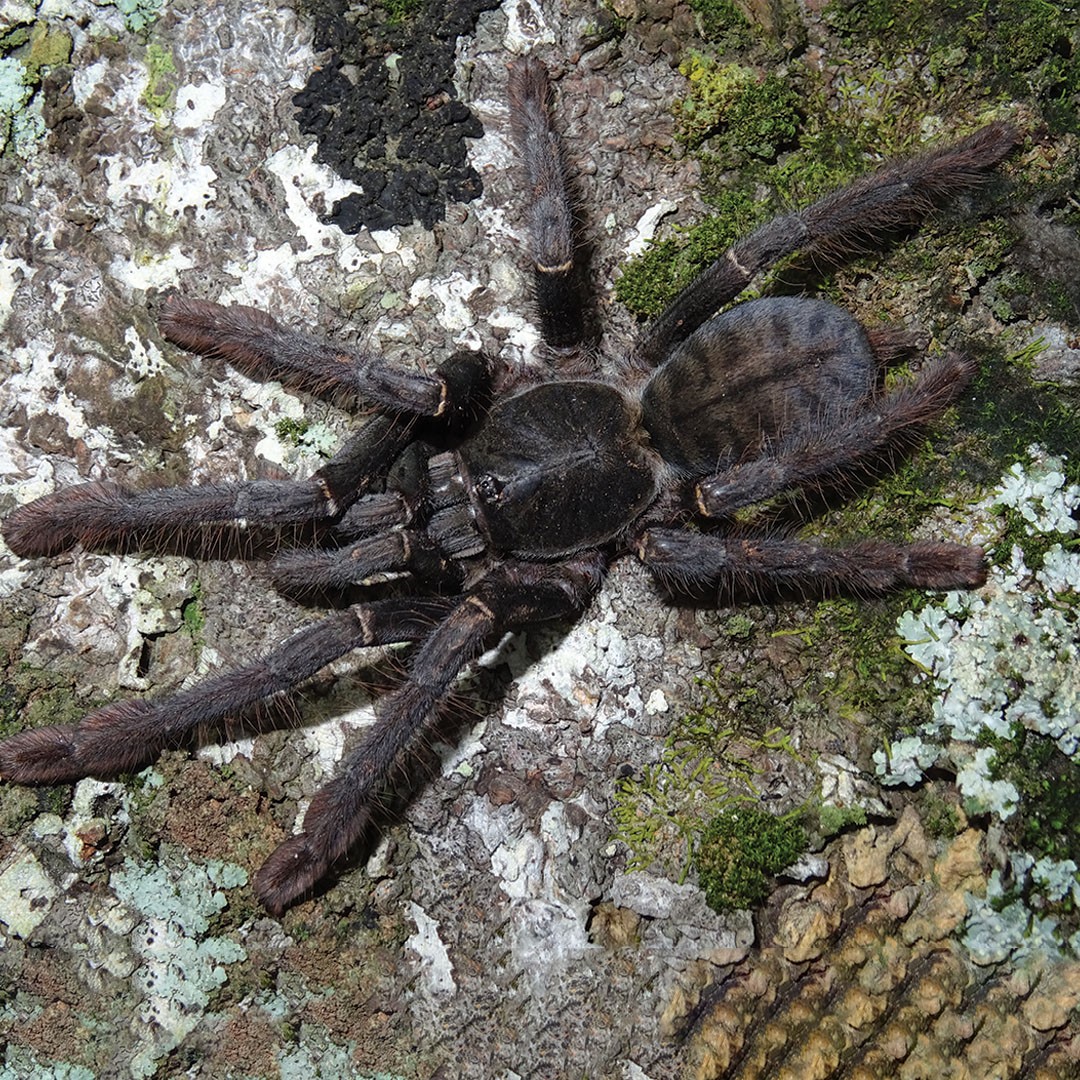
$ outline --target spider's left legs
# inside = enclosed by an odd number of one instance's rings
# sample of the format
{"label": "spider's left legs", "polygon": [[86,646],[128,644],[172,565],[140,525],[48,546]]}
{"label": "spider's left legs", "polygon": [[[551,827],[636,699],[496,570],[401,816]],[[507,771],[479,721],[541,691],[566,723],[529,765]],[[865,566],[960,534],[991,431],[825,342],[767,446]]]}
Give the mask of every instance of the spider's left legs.
{"label": "spider's left legs", "polygon": [[900,544],[869,540],[838,549],[781,537],[724,537],[666,528],[649,528],[638,541],[638,556],[662,582],[677,590],[695,591],[707,588],[730,592],[736,589],[755,591],[759,587],[792,587],[814,592],[827,592],[841,589],[859,593],[878,593],[899,588],[962,589],[977,587],[985,582],[985,565],[980,548],[940,542]]}
{"label": "spider's left legs", "polygon": [[912,382],[885,395],[870,397],[845,414],[813,420],[766,445],[758,455],[699,482],[696,489],[697,510],[708,517],[722,517],[797,485],[819,482],[850,469],[936,418],[955,400],[974,374],[974,363],[956,353],[929,363]]}
{"label": "spider's left legs", "polygon": [[256,875],[254,886],[259,899],[275,915],[311,888],[365,831],[381,788],[404,752],[416,741],[429,717],[445,698],[453,680],[493,636],[517,626],[568,616],[581,610],[601,580],[604,562],[598,555],[586,553],[562,564],[506,563],[475,585],[415,652],[407,681],[384,701],[379,720],[360,745],[344,762],[340,774],[314,796],[305,817],[302,831],[281,845]]}
{"label": "spider's left legs", "polygon": [[544,342],[558,349],[572,348],[583,343],[585,331],[580,268],[575,265],[575,223],[560,140],[552,125],[549,102],[551,91],[547,70],[538,58],[526,57],[515,61],[510,68],[508,91],[512,134],[524,169],[535,296]]}
{"label": "spider's left legs", "polygon": [[477,382],[486,381],[488,362],[479,354],[457,353],[433,373],[425,373],[390,364],[381,356],[343,347],[279,325],[268,313],[243,305],[228,306],[172,294],[165,300],[158,323],[167,339],[187,350],[204,356],[225,360],[250,377],[263,380],[276,379],[289,386],[330,397],[344,394],[376,403],[391,411],[423,416],[452,416],[474,404]]}
{"label": "spider's left legs", "polygon": [[296,686],[349,651],[368,646],[420,640],[454,607],[454,598],[425,599],[408,597],[359,604],[310,625],[252,664],[207,679],[172,696],[160,699],[134,699],[111,704],[89,714],[73,726],[57,725],[24,731],[0,742],[0,779],[11,782],[52,784],[75,781],[88,776],[111,777],[141,768],[153,761],[163,750],[180,745],[189,732],[200,726],[213,724]]}

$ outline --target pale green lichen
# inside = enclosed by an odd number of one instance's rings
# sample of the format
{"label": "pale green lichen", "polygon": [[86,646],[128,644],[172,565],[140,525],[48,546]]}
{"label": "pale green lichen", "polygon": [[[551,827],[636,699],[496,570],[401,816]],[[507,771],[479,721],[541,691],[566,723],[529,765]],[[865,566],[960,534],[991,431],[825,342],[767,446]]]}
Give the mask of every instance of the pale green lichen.
{"label": "pale green lichen", "polygon": [[5,1061],[0,1066],[0,1080],[24,1080],[28,1077],[34,1077],[40,1080],[96,1080],[95,1074],[90,1070],[81,1066],[63,1062],[46,1062],[27,1048],[12,1044],[5,1049]]}
{"label": "pale green lichen", "polygon": [[940,603],[904,613],[897,625],[909,657],[938,690],[930,720],[874,755],[878,773],[886,784],[917,784],[932,765],[952,769],[968,815],[989,817],[1005,826],[1005,842],[1012,847],[1008,894],[995,876],[985,899],[971,899],[966,942],[980,964],[1056,951],[1066,940],[1074,949],[1080,941],[1071,924],[1060,930],[1053,905],[1075,912],[1080,886],[1072,854],[1076,847],[1074,796],[1080,780],[1080,647],[1077,640],[1080,554],[1074,550],[1080,490],[1067,482],[1068,462],[1032,446],[1027,461],[1011,466],[995,489],[976,509],[976,538],[990,547],[1003,528],[1017,528],[1029,538],[1048,540],[1038,569],[1031,568],[1020,545],[1014,545],[1003,565],[992,567],[985,587],[977,593],[951,593]]}
{"label": "pale green lichen", "polygon": [[[1004,885],[1001,870],[995,870],[990,876],[985,897],[967,896],[968,914],[963,941],[973,960],[980,965],[994,965],[1009,961],[1015,965],[1047,958],[1056,959],[1063,955],[1059,921],[1051,915],[1041,914],[1038,909],[1064,901],[1080,904],[1080,883],[1077,879],[1077,865],[1071,860],[1035,859],[1027,853],[1014,853],[1009,858],[1008,886]],[[1076,932],[1067,941],[1068,950],[1080,956],[1080,932]]]}
{"label": "pale green lichen", "polygon": [[218,861],[205,867],[190,863],[178,875],[162,865],[140,865],[129,859],[123,868],[112,875],[111,884],[119,900],[143,917],[129,938],[143,961],[132,979],[144,988],[143,1018],[153,1024],[139,1028],[146,1036],[131,1062],[132,1076],[154,1076],[160,1059],[176,1047],[201,1022],[212,995],[227,979],[225,966],[246,959],[246,949],[232,938],[207,936],[212,918],[224,909],[228,902],[222,889],[246,884],[246,871]]}
{"label": "pale green lichen", "polygon": [[44,133],[44,125],[39,111],[32,108],[30,103],[35,88],[26,82],[24,64],[14,57],[0,57],[0,153],[11,146],[17,154],[25,157],[32,146]]}

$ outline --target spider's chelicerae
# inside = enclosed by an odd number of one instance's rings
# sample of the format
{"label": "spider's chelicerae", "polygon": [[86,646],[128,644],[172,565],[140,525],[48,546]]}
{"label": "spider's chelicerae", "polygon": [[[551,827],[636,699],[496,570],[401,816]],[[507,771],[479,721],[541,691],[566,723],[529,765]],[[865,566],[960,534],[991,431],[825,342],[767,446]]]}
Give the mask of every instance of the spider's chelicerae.
{"label": "spider's chelicerae", "polygon": [[864,541],[837,548],[729,526],[735,511],[789,489],[833,483],[905,439],[944,410],[969,380],[973,365],[958,354],[931,360],[901,389],[883,390],[882,363],[911,339],[898,331],[867,331],[843,309],[811,298],[766,298],[716,314],[759,274],[793,252],[827,260],[870,248],[893,232],[913,227],[934,207],[978,185],[1018,141],[1014,128],[996,122],[951,145],[887,166],[799,212],[782,215],[744,238],[691,283],[606,375],[588,344],[571,203],[560,146],[549,115],[549,78],[539,59],[514,62],[509,75],[510,122],[525,173],[536,310],[551,360],[547,374],[501,373],[480,353],[457,353],[428,375],[285,329],[262,311],[174,297],[166,301],[159,325],[167,339],[194,352],[227,360],[248,374],[372,402],[379,408],[333,458],[307,481],[259,481],[135,492],[105,480],[65,489],[16,509],[2,529],[10,549],[23,556],[53,555],[68,548],[168,544],[193,529],[308,526],[313,546],[279,553],[269,564],[274,583],[291,590],[349,589],[387,571],[397,575],[394,588],[325,616],[249,666],[207,680],[170,698],[112,703],[76,724],[26,731],[0,743],[0,777],[20,783],[54,783],[139,769],[204,725],[212,725],[295,687],[352,649],[415,641],[406,679],[382,701],[380,719],[309,806],[301,830],[279,846],[254,879],[258,898],[275,914],[311,889],[369,826],[387,778],[420,737],[460,671],[492,640],[513,627],[574,616],[590,601],[612,559],[634,552],[668,591],[727,596],[734,587],[775,586],[873,593],[897,587],[968,588],[984,581],[981,551],[951,543]]}

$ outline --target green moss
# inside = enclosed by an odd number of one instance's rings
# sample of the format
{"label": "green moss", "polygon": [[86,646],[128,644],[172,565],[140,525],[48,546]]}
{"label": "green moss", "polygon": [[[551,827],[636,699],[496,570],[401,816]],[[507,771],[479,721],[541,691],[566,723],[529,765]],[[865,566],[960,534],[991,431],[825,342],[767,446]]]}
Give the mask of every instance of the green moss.
{"label": "green moss", "polygon": [[628,263],[615,283],[615,292],[618,299],[637,315],[650,316],[660,313],[680,290],[687,285],[723,253],[732,242],[767,215],[764,205],[757,203],[748,192],[729,192],[721,200],[720,213],[691,228],[677,229],[674,237],[652,244],[646,252]]}
{"label": "green moss", "polygon": [[304,438],[310,427],[310,422],[302,418],[298,419],[286,417],[276,423],[274,429],[278,438],[284,442],[290,442],[294,445],[299,446],[303,443]]}
{"label": "green moss", "polygon": [[819,807],[818,812],[818,826],[822,835],[826,837],[834,836],[852,826],[860,827],[866,824],[867,818],[866,811],[860,807],[842,807],[826,804]]}
{"label": "green moss", "polygon": [[965,825],[966,820],[955,803],[938,795],[931,784],[924,788],[924,797],[922,806],[921,819],[925,831],[932,839],[949,840],[960,834]]}
{"label": "green moss", "polygon": [[1080,131],[1077,112],[1071,103],[1080,87],[1080,53],[1075,46],[1080,16],[1074,4],[1033,0],[997,0],[991,5],[982,0],[914,0],[900,5],[887,0],[837,0],[826,10],[826,17],[848,46],[855,47],[869,41],[887,58],[898,60],[921,54],[927,58],[925,69],[933,92],[947,93],[964,84],[969,97],[1033,99],[1056,131]]}
{"label": "green moss", "polygon": [[382,5],[387,15],[387,22],[391,25],[401,25],[412,19],[416,14],[423,10],[425,0],[383,0]]}
{"label": "green moss", "polygon": [[629,848],[628,870],[654,868],[682,882],[693,868],[706,826],[713,818],[760,798],[755,782],[757,775],[783,758],[799,759],[785,732],[765,727],[770,714],[752,687],[733,697],[724,672],[718,669],[713,677],[699,680],[703,700],[676,722],[664,745],[659,762],[643,767],[639,776],[620,781],[613,813],[617,828],[616,837]]}
{"label": "green moss", "polygon": [[[1051,455],[1063,457],[1067,484],[1080,484],[1080,456],[1074,450],[1080,443],[1080,402],[1075,391],[1034,378],[1033,363],[1044,346],[1040,339],[1012,352],[999,348],[989,355],[959,411],[962,424],[970,434],[964,450],[969,460],[983,462],[988,478],[996,479],[996,462],[1029,461],[1029,447],[1037,445]],[[1001,535],[989,554],[994,562],[1006,561],[1014,545],[1021,547],[1028,567],[1039,569],[1046,551],[1056,543],[1072,544],[1073,538],[1054,533],[1032,533],[1016,510],[1004,507]]]}
{"label": "green moss", "polygon": [[932,689],[926,684],[913,682],[911,664],[896,633],[896,620],[904,610],[924,603],[924,595],[916,590],[908,590],[873,601],[844,597],[830,598],[815,605],[810,622],[777,632],[777,637],[798,636],[803,648],[801,659],[807,675],[800,687],[800,696],[824,712],[848,722],[879,724],[892,731],[928,713]]}
{"label": "green moss", "polygon": [[709,906],[719,912],[756,907],[767,898],[775,875],[797,860],[807,847],[807,835],[799,823],[800,811],[778,817],[755,807],[742,805],[730,808],[714,818],[705,830],[695,854],[695,868]]}
{"label": "green moss", "polygon": [[695,13],[699,29],[703,38],[721,51],[733,51],[751,46],[754,41],[754,35],[744,15],[731,0],[690,0],[690,7]]}
{"label": "green moss", "polygon": [[146,62],[148,73],[147,85],[142,97],[143,102],[154,115],[159,117],[173,105],[177,88],[173,77],[177,72],[171,51],[151,42],[146,48]]}
{"label": "green moss", "polygon": [[792,142],[798,127],[798,96],[786,79],[735,63],[721,64],[706,54],[692,51],[679,67],[690,83],[687,97],[676,102],[673,109],[678,122],[677,138],[691,147],[699,147],[711,136],[720,135],[709,142],[708,152],[727,163],[736,164],[749,158],[774,159],[780,148]]}
{"label": "green moss", "polygon": [[196,581],[193,591],[193,595],[181,605],[181,617],[184,630],[190,637],[197,650],[201,650],[205,643],[205,626],[206,618],[202,603],[202,588]]}

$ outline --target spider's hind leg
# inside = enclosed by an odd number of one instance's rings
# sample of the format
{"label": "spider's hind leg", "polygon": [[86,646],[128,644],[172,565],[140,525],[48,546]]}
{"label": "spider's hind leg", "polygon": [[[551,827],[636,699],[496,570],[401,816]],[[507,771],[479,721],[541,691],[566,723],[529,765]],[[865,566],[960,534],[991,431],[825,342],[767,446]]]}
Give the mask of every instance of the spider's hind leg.
{"label": "spider's hind leg", "polygon": [[638,541],[638,555],[660,581],[677,591],[692,592],[714,588],[726,596],[738,591],[757,593],[763,588],[792,588],[817,595],[843,590],[860,594],[875,594],[905,587],[940,589],[974,588],[984,584],[986,572],[982,550],[970,546],[933,541],[904,544],[865,540],[839,549],[782,537],[722,537],[675,529],[651,528]]}
{"label": "spider's hind leg", "polygon": [[650,368],[662,362],[673,346],[687,337],[750,284],[755,276],[797,252],[828,265],[870,249],[897,232],[914,227],[949,200],[986,182],[990,170],[1009,155],[1020,139],[1016,127],[995,121],[961,140],[908,159],[890,163],[801,210],[777,216],[738,241],[680,293],[657,319],[648,325],[634,352],[635,363]]}
{"label": "spider's hind leg", "polygon": [[700,481],[696,487],[697,511],[708,517],[719,518],[796,486],[828,482],[847,471],[861,467],[883,450],[900,445],[913,433],[940,415],[959,395],[975,373],[975,364],[969,359],[954,353],[928,363],[912,382],[886,394],[871,396],[846,412],[807,422],[767,444],[757,456]]}
{"label": "spider's hind leg", "polygon": [[191,732],[199,727],[213,725],[294,688],[349,651],[362,647],[420,640],[454,607],[454,598],[433,599],[406,597],[361,604],[327,617],[303,629],[275,649],[245,667],[209,678],[173,696],[154,700],[133,699],[112,704],[90,713],[74,726],[55,725],[24,731],[0,742],[0,779],[19,783],[69,783],[89,776],[112,777],[146,766],[164,750],[182,745]]}
{"label": "spider's hind leg", "polygon": [[378,721],[359,746],[344,762],[338,775],[315,795],[305,816],[302,831],[282,844],[259,871],[254,882],[256,894],[271,913],[278,914],[325,876],[335,860],[343,856],[369,826],[382,786],[419,736],[432,713],[445,698],[457,674],[479,654],[485,642],[494,635],[522,625],[563,617],[580,611],[600,582],[605,560],[598,554],[587,552],[560,565],[506,562],[479,581],[456,605],[415,652],[407,682],[384,700]]}

